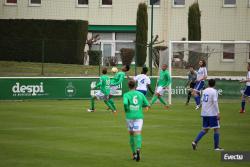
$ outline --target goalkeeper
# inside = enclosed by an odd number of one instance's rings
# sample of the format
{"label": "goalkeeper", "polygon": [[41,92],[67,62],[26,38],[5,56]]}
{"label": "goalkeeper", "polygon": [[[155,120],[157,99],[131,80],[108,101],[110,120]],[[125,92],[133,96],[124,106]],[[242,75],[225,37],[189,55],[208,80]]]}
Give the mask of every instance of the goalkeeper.
{"label": "goalkeeper", "polygon": [[145,96],[140,92],[135,90],[136,83],[133,79],[128,82],[128,85],[129,89],[131,90],[123,95],[123,100],[126,117],[127,126],[130,136],[130,144],[131,150],[133,154],[133,160],[140,161],[140,154],[142,142],[142,138],[141,134],[143,123],[143,114],[142,107],[146,107],[147,111],[148,110],[149,104]]}

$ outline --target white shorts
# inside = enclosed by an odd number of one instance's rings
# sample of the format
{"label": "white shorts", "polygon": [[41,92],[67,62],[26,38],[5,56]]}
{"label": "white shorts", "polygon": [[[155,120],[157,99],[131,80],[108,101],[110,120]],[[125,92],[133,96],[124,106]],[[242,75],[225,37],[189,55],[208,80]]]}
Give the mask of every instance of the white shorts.
{"label": "white shorts", "polygon": [[137,132],[142,130],[143,123],[143,119],[126,119],[127,125],[128,130],[130,131]]}
{"label": "white shorts", "polygon": [[158,86],[156,90],[156,93],[160,94],[161,96],[165,94],[163,93],[168,89],[163,88],[162,86]]}
{"label": "white shorts", "polygon": [[117,92],[118,86],[110,86],[110,95],[115,95],[119,92]]}
{"label": "white shorts", "polygon": [[99,100],[106,100],[110,97],[106,95],[104,95],[100,90],[95,93],[95,97]]}

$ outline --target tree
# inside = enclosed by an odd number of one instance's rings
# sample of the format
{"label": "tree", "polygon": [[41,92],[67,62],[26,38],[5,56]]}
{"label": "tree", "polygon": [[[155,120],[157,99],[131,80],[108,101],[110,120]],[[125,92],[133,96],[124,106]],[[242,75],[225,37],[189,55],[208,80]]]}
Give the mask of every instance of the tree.
{"label": "tree", "polygon": [[136,29],[136,57],[137,65],[139,66],[143,66],[145,63],[147,55],[147,47],[148,29],[148,20],[147,5],[144,3],[140,3],[138,6],[137,14]]}
{"label": "tree", "polygon": [[[201,39],[201,28],[200,23],[201,13],[200,11],[198,2],[194,2],[189,8],[188,17],[188,40],[191,41],[200,41]],[[189,52],[188,62],[189,64],[194,66],[194,68],[196,68],[198,67],[198,63],[203,57],[201,53],[201,48],[200,44],[189,44]],[[195,51],[191,51],[194,50],[191,48],[195,48]]]}

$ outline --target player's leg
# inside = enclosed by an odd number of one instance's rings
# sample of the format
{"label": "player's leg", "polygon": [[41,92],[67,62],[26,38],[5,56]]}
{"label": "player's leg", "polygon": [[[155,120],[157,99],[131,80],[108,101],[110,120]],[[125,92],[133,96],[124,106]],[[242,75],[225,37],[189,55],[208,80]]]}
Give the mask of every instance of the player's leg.
{"label": "player's leg", "polygon": [[88,111],[86,112],[94,112],[95,110],[95,101],[97,97],[96,96],[92,96],[94,97],[91,97],[90,102],[90,108],[86,110]]}
{"label": "player's leg", "polygon": [[240,113],[244,113],[245,111],[245,110],[246,96],[244,95],[242,95],[241,104],[241,108]]}
{"label": "player's leg", "polygon": [[192,91],[190,90],[189,89],[188,94],[186,104],[187,106],[189,104],[191,96],[192,96]]}
{"label": "player's leg", "polygon": [[244,113],[245,111],[246,98],[249,97],[250,97],[250,86],[247,86],[242,96],[241,107],[240,113]]}
{"label": "player's leg", "polygon": [[197,82],[196,84],[193,92],[195,101],[196,103],[196,109],[199,109],[200,107],[201,99],[200,92],[204,85],[204,81],[199,81],[201,82]]}
{"label": "player's leg", "polygon": [[203,119],[203,128],[198,134],[194,141],[192,143],[193,150],[196,150],[198,142],[202,139],[202,138],[209,130],[210,125],[209,124],[209,117],[202,117]]}
{"label": "player's leg", "polygon": [[[116,107],[113,98],[110,98],[108,101],[112,107],[111,109],[112,109],[112,111],[116,111]],[[113,108],[113,109],[112,108]]]}
{"label": "player's leg", "polygon": [[126,121],[128,130],[129,132],[129,142],[131,151],[133,155],[133,160],[136,160],[136,150],[135,141],[133,129],[133,120],[131,120],[127,119]]}
{"label": "player's leg", "polygon": [[143,119],[137,119],[132,123],[134,123],[133,128],[135,140],[136,148],[136,161],[140,161],[141,157],[140,155],[142,144],[142,137],[141,133],[143,124]]}
{"label": "player's leg", "polygon": [[222,151],[225,149],[220,148],[219,145],[220,137],[219,130],[220,126],[219,121],[217,117],[218,116],[212,116],[214,117],[209,117],[209,121],[210,127],[214,129],[214,150],[217,151]]}

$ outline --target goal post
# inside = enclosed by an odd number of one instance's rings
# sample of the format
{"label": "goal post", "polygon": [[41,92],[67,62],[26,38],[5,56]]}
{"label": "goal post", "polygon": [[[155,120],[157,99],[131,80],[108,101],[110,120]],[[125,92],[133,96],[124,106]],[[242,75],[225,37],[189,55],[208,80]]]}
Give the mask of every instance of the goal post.
{"label": "goal post", "polygon": [[[169,58],[168,59],[167,64],[168,64],[170,76],[175,80],[175,78],[181,77],[182,79],[187,77],[188,70],[189,66],[193,66],[196,71],[199,67],[198,64],[201,59],[205,60],[207,65],[208,75],[232,76],[232,72],[234,76],[243,71],[246,71],[247,64],[250,63],[250,41],[169,41],[168,46],[168,54],[165,56]],[[172,104],[174,93],[173,95],[172,89],[173,85],[171,84],[169,87],[168,99],[168,103]],[[164,60],[160,58],[160,64],[167,62],[164,58]]]}

